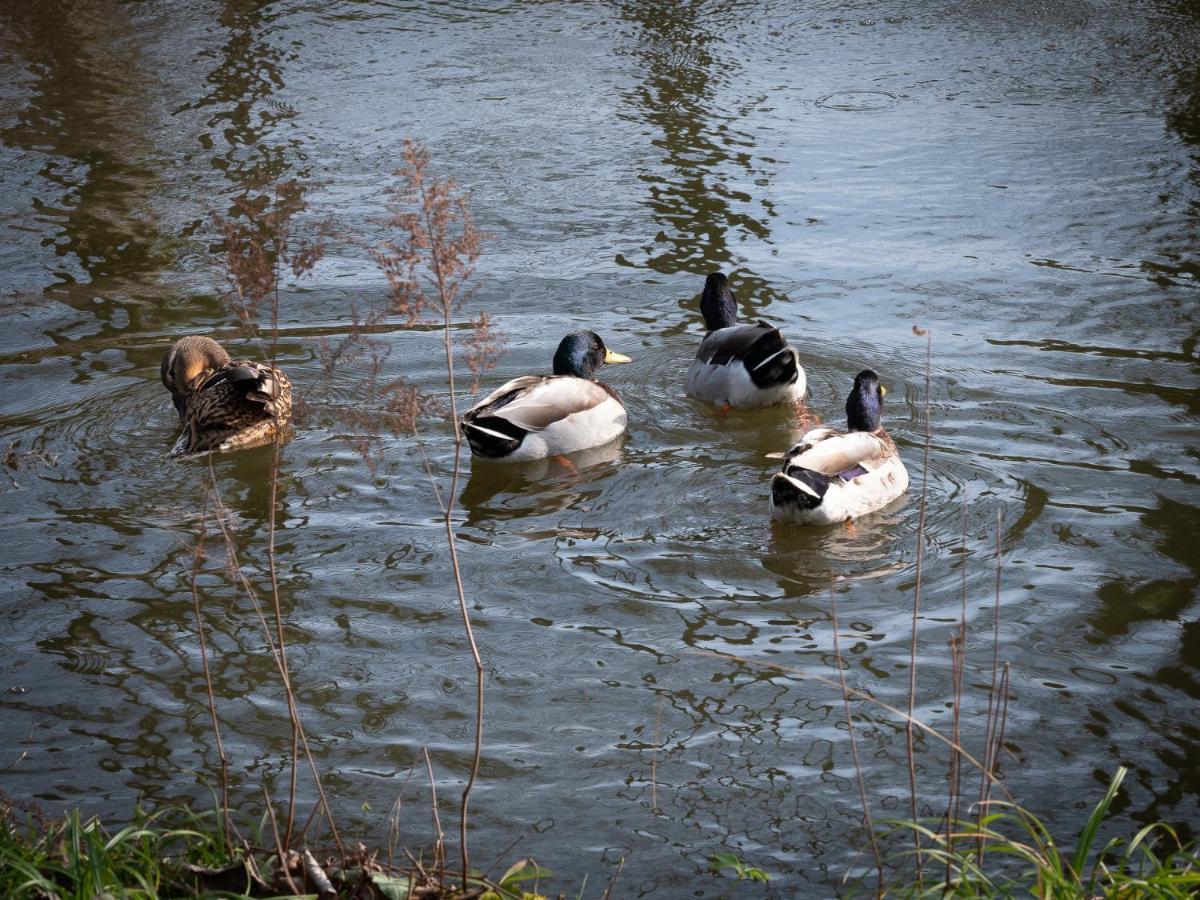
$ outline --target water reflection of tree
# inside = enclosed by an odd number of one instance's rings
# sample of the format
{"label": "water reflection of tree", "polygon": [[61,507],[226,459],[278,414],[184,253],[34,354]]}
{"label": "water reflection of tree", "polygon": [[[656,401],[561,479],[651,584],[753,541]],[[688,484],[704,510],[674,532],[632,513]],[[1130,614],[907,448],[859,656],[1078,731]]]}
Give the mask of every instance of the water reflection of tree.
{"label": "water reflection of tree", "polygon": [[[85,306],[105,327],[119,310],[123,313],[114,329],[141,329],[141,306],[107,298],[145,283],[148,275],[164,268],[171,260],[169,241],[161,233],[151,200],[159,177],[148,161],[154,148],[139,123],[149,92],[147,74],[138,63],[135,27],[126,4],[107,2],[92,3],[40,2],[0,4],[0,27],[8,34],[5,43],[21,57],[29,74],[30,97],[11,125],[0,131],[0,141],[43,161],[39,174],[43,180],[33,202],[36,221],[53,233],[41,242],[59,257],[72,257],[53,273],[58,280],[46,293],[74,306]],[[80,272],[87,278],[78,288]]]}
{"label": "water reflection of tree", "polygon": [[296,54],[287,52],[269,38],[271,25],[278,14],[269,0],[225,0],[218,21],[228,34],[216,54],[217,62],[206,77],[207,92],[182,108],[212,110],[204,125],[211,130],[200,137],[201,146],[214,152],[210,164],[225,174],[237,194],[263,189],[281,179],[307,173],[296,172],[291,152],[294,143],[272,138],[279,122],[296,116],[295,109],[271,100],[284,86],[282,66]]}
{"label": "water reflection of tree", "polygon": [[[743,13],[735,4],[692,0],[688,2],[644,2],[619,4],[620,15],[640,29],[642,39],[632,50],[644,75],[642,83],[625,93],[632,117],[650,126],[659,135],[651,142],[662,150],[665,174],[649,170],[638,176],[648,187],[647,205],[661,228],[653,243],[638,249],[644,261],[632,262],[621,254],[617,261],[669,274],[684,272],[702,274],[717,268],[731,268],[741,262],[729,246],[729,235],[765,242],[771,233],[765,217],[750,213],[755,198],[727,184],[733,172],[746,181],[763,180],[767,175],[753,155],[754,136],[738,131],[735,124],[743,116],[719,95],[720,88],[735,79],[741,67],[730,48],[722,47],[722,36]],[[759,277],[743,269],[738,274],[740,300],[755,310],[780,297]]]}
{"label": "water reflection of tree", "polygon": [[[1173,578],[1144,579],[1121,577],[1102,584],[1098,592],[1100,606],[1090,619],[1101,643],[1137,639],[1137,623],[1157,621],[1176,622],[1196,605],[1200,582],[1200,555],[1194,538],[1200,531],[1200,509],[1160,496],[1157,507],[1141,515],[1141,524],[1162,536],[1155,546],[1159,553],[1188,571]],[[1120,698],[1115,708],[1153,729],[1160,745],[1155,751],[1161,763],[1174,775],[1164,786],[1148,772],[1140,772],[1142,787],[1153,796],[1146,808],[1131,814],[1140,821],[1175,820],[1170,811],[1185,808],[1200,794],[1200,771],[1195,764],[1194,750],[1200,740],[1200,727],[1170,712],[1171,706],[1160,697],[1160,688],[1183,692],[1194,700],[1200,699],[1200,623],[1188,622],[1182,626],[1180,646],[1175,661],[1143,676],[1150,686],[1137,697]],[[1189,838],[1193,832],[1187,821],[1176,822]]]}

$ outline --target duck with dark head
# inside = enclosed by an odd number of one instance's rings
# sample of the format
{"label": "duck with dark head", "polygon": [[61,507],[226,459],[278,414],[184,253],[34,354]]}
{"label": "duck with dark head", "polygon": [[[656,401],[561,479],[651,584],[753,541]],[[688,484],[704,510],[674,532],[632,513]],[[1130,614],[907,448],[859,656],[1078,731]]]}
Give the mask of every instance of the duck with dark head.
{"label": "duck with dark head", "polygon": [[597,369],[606,364],[630,362],[630,358],[610,350],[598,335],[589,330],[570,333],[562,339],[553,358],[553,374],[521,376],[506,383],[478,403],[462,417],[462,426],[474,456],[512,462],[526,461],[564,454],[609,443],[624,432],[627,419],[625,408],[616,390],[596,380]]}
{"label": "duck with dark head", "polygon": [[809,431],[786,453],[783,469],[773,477],[771,484],[770,511],[773,519],[801,524],[821,525],[850,520],[882,508],[906,491],[910,479],[895,444],[881,424],[883,400],[886,392],[874,371],[864,370],[857,375],[846,402],[847,430],[843,432],[823,427]]}
{"label": "duck with dark head", "polygon": [[803,399],[806,388],[806,377],[796,350],[788,344],[777,328],[762,320],[752,324],[737,324],[737,303],[725,275],[716,271],[707,276],[700,304],[707,332],[686,375],[686,391],[689,396],[738,409],[752,409]]}

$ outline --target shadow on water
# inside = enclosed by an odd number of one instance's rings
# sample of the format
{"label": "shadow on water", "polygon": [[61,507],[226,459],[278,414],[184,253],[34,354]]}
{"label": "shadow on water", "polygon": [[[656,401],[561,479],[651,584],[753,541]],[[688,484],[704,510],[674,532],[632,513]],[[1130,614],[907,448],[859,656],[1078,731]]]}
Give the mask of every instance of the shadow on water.
{"label": "shadow on water", "polygon": [[702,275],[717,268],[735,269],[740,301],[755,314],[774,301],[786,299],[746,267],[730,245],[731,240],[770,241],[769,218],[775,214],[768,200],[758,200],[738,184],[763,188],[772,174],[753,153],[754,137],[737,129],[741,113],[729,111],[729,99],[720,92],[735,87],[741,65],[724,40],[723,32],[742,12],[737,3],[659,3],[620,4],[620,15],[639,29],[641,40],[628,52],[636,57],[643,81],[624,95],[629,112],[620,114],[649,126],[654,134],[651,143],[663,152],[662,168],[638,174],[648,193],[646,203],[660,229],[653,242],[638,249],[635,260],[618,253],[617,263],[670,275],[686,272]]}
{"label": "shadow on water", "polygon": [[[1194,537],[1200,533],[1200,509],[1159,496],[1156,508],[1141,515],[1141,524],[1160,536],[1155,546],[1160,554],[1188,571],[1180,577],[1146,580],[1133,577],[1113,579],[1102,584],[1096,593],[1101,604],[1089,619],[1096,632],[1092,639],[1098,644],[1138,642],[1144,639],[1138,625],[1160,621],[1179,623],[1180,643],[1176,661],[1161,667],[1148,677],[1152,684],[1137,695],[1128,695],[1113,702],[1116,709],[1152,728],[1163,745],[1155,751],[1160,760],[1175,772],[1175,778],[1164,787],[1147,772],[1138,772],[1142,785],[1152,798],[1146,807],[1131,814],[1145,823],[1166,819],[1175,820],[1174,812],[1200,792],[1200,770],[1189,762],[1200,739],[1200,729],[1194,723],[1176,719],[1164,723],[1156,707],[1163,703],[1153,686],[1162,685],[1182,692],[1195,700],[1200,700],[1200,623],[1186,620],[1187,611],[1195,605],[1200,594],[1200,558]],[[1196,832],[1188,821],[1179,822],[1181,838],[1189,841]]]}

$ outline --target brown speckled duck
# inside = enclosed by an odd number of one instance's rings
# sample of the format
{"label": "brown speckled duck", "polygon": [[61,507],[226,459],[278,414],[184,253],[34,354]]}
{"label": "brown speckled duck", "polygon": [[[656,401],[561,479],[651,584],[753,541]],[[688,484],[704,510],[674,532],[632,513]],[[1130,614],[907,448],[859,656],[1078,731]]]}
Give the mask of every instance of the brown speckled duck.
{"label": "brown speckled duck", "polygon": [[287,425],[292,409],[291,383],[280,370],[252,360],[233,360],[216,341],[204,336],[188,336],[177,341],[163,356],[160,378],[171,394],[182,423],[182,432],[169,453],[173,457],[248,448],[271,442],[278,431]]}

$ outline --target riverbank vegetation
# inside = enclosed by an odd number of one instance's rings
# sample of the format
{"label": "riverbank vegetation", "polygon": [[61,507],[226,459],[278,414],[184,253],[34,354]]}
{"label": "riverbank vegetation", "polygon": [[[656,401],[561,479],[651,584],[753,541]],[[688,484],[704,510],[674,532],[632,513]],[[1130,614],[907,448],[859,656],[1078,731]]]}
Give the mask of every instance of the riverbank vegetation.
{"label": "riverbank vegetation", "polygon": [[[388,203],[385,240],[371,244],[308,218],[304,189],[291,181],[239,199],[214,225],[225,244],[229,310],[266,362],[277,366],[281,291],[285,278],[303,280],[319,263],[330,240],[343,240],[376,262],[388,282],[388,295],[377,308],[346,310],[347,327],[320,340],[320,360],[326,376],[355,367],[362,375],[325,393],[319,384],[307,386],[301,421],[336,422],[372,470],[383,464],[383,436],[409,436],[422,450],[426,480],[439,505],[450,565],[447,599],[456,609],[474,676],[472,761],[458,797],[456,853],[446,848],[433,766],[426,752],[435,840],[431,848],[370,847],[339,827],[308,737],[288,661],[286,611],[279,595],[276,538],[282,430],[271,447],[267,529],[260,578],[240,559],[235,520],[222,500],[213,463],[193,468],[204,483],[191,574],[196,637],[216,755],[214,801],[210,813],[175,807],[135,812],[126,826],[107,826],[74,810],[56,819],[31,802],[0,794],[0,897],[315,896],[319,898],[481,898],[503,900],[539,897],[550,872],[523,858],[496,874],[473,863],[468,844],[470,801],[483,749],[485,664],[475,639],[472,616],[487,615],[466,597],[456,541],[455,515],[462,464],[462,436],[458,428],[459,359],[466,364],[475,387],[500,356],[504,339],[485,310],[464,317],[483,238],[474,225],[467,199],[451,180],[434,176],[426,149],[408,142]],[[1098,842],[1126,771],[1121,768],[1075,838],[1059,835],[1009,793],[1002,775],[1011,672],[1001,659],[999,639],[1001,556],[997,521],[995,609],[990,664],[983,669],[987,706],[981,751],[968,751],[959,714],[968,681],[965,546],[961,620],[950,648],[954,716],[946,735],[916,719],[917,668],[930,426],[929,403],[932,334],[913,328],[926,341],[924,474],[920,492],[907,709],[891,707],[849,684],[839,640],[836,592],[831,579],[829,602],[836,676],[771,667],[783,677],[813,680],[843,701],[847,752],[857,779],[860,822],[847,822],[848,841],[861,836],[864,863],[842,887],[857,895],[988,897],[1186,897],[1200,889],[1200,846],[1183,843],[1165,822],[1145,826],[1131,836]],[[206,560],[219,553],[227,577],[251,605],[291,724],[284,796],[261,795],[261,818],[240,822],[231,799],[230,761],[222,742],[220,704],[213,689],[206,629]],[[908,809],[906,821],[883,821],[876,815],[858,758],[857,729],[866,706],[901,725],[906,737]],[[388,348],[378,335],[385,324],[398,321],[437,333],[445,368],[445,392],[432,397],[388,372]],[[709,877],[739,879],[748,891],[775,884],[765,863],[718,852]],[[941,816],[922,815],[918,771],[931,772],[933,747],[944,747],[946,798]],[[452,424],[452,461],[447,472],[429,463],[424,427],[448,417]],[[608,883],[577,895],[608,898],[618,892],[619,866]],[[302,819],[304,780],[311,785],[311,814]],[[917,763],[918,735],[929,758]]]}

